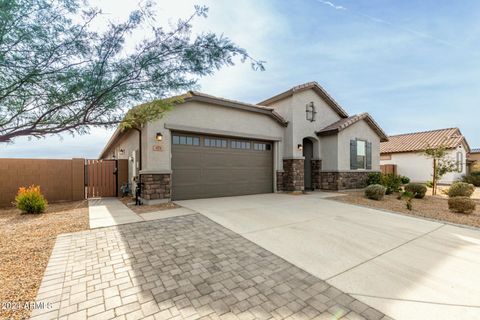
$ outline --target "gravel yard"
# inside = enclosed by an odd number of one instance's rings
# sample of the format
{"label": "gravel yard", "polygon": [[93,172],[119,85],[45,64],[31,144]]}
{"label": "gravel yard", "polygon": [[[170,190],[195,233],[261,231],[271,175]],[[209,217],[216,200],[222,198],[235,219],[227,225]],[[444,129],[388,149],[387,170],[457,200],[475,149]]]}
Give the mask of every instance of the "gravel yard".
{"label": "gravel yard", "polygon": [[172,202],[168,202],[155,205],[144,205],[138,206],[134,205],[136,199],[128,197],[122,197],[124,198],[120,198],[120,199],[127,207],[133,211],[138,214],[153,212],[169,209],[179,208],[181,207]]}
{"label": "gravel yard", "polygon": [[375,208],[388,210],[408,215],[418,216],[471,226],[480,227],[480,200],[476,199],[477,204],[476,209],[472,214],[462,214],[450,212],[448,208],[447,198],[440,196],[427,196],[423,199],[413,199],[413,211],[406,209],[405,200],[398,200],[396,195],[386,195],[384,199],[380,201],[377,201],[366,198],[363,191],[341,191],[346,195],[332,198],[332,200],[367,206]]}
{"label": "gravel yard", "polygon": [[47,212],[43,214],[22,214],[19,210],[12,208],[0,210],[0,299],[2,306],[0,313],[0,318],[25,319],[30,313],[29,309],[8,310],[6,303],[15,304],[34,301],[57,236],[59,234],[79,231],[89,229],[88,214],[88,206],[86,201],[78,201],[65,203],[49,204]]}

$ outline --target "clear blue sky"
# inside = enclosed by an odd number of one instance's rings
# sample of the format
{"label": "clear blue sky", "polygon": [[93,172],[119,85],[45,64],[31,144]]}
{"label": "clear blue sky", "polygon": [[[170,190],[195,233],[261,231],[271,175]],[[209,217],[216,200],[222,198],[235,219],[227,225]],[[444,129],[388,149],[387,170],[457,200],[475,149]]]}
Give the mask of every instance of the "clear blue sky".
{"label": "clear blue sky", "polygon": [[[449,127],[459,127],[472,147],[480,147],[480,2],[475,0],[449,1],[338,0],[270,1],[247,0],[243,1],[161,1],[157,4],[161,22],[167,24],[169,20],[189,16],[194,3],[207,5],[210,9],[209,18],[195,21],[195,32],[206,30],[222,33],[247,49],[252,56],[267,61],[265,72],[253,72],[248,65],[239,63],[199,82],[201,91],[225,97],[254,103],[301,83],[316,80],[351,114],[368,111],[388,134],[393,134]],[[17,139],[14,144],[0,146],[0,157],[97,157],[112,132],[96,128],[91,135],[76,137],[53,137],[39,140]],[[134,2],[120,4],[114,0],[91,1],[103,9],[111,19],[124,17],[134,6]]]}

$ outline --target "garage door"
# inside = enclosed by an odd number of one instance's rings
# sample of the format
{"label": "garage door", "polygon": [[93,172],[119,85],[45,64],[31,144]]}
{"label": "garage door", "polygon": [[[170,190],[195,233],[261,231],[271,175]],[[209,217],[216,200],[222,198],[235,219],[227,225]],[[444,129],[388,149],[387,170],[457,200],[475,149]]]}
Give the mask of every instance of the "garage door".
{"label": "garage door", "polygon": [[265,141],[260,141],[237,138],[230,138],[179,133],[172,133],[172,199],[177,200],[254,194],[273,192],[273,158],[272,143]]}

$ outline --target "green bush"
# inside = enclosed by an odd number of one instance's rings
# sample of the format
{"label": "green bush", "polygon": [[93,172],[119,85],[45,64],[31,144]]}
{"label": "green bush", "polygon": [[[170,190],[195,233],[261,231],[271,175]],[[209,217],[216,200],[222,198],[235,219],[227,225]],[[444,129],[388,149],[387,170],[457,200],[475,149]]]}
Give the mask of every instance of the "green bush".
{"label": "green bush", "polygon": [[475,190],[475,186],[472,184],[467,183],[463,182],[454,182],[448,190],[448,193],[447,193],[450,198],[457,197],[470,197],[473,193]]}
{"label": "green bush", "polygon": [[408,183],[405,187],[405,191],[407,192],[411,192],[415,198],[420,199],[424,198],[427,191],[427,187],[423,184],[415,183]]}
{"label": "green bush", "polygon": [[463,176],[462,180],[467,183],[472,184],[475,186],[480,187],[480,172],[473,172],[469,175],[465,176]]}
{"label": "green bush", "polygon": [[433,188],[433,181],[428,181],[424,184],[429,188]]}
{"label": "green bush", "polygon": [[410,178],[406,176],[401,176],[401,180],[402,184],[406,184],[410,183]]}
{"label": "green bush", "polygon": [[382,185],[387,188],[386,189],[386,194],[391,194],[395,192],[399,192],[402,184],[402,181],[400,176],[393,174],[384,174],[386,175],[382,175],[381,184]]}
{"label": "green bush", "polygon": [[365,190],[365,196],[370,199],[377,200],[382,200],[386,192],[386,188],[383,186],[379,184],[372,184],[374,185],[369,185]]}
{"label": "green bush", "polygon": [[382,174],[379,172],[372,172],[374,173],[369,173],[367,179],[367,185],[381,184]]}
{"label": "green bush", "polygon": [[476,204],[474,200],[468,197],[464,196],[458,196],[449,199],[448,202],[449,209],[454,212],[467,214],[471,213],[475,210]]}
{"label": "green bush", "polygon": [[44,212],[47,206],[47,202],[40,190],[39,186],[33,185],[27,188],[23,187],[19,188],[19,190],[15,199],[15,204],[18,209],[25,213],[40,213]]}

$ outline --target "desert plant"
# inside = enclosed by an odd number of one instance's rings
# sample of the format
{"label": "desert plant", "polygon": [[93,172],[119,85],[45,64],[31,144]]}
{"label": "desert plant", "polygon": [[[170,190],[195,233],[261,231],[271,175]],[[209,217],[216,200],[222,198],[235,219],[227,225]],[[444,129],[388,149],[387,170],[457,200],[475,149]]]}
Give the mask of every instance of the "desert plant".
{"label": "desert plant", "polygon": [[408,183],[405,187],[405,191],[407,192],[411,192],[415,198],[420,199],[424,198],[427,191],[427,187],[423,184],[417,183]]}
{"label": "desert plant", "polygon": [[429,188],[433,188],[433,181],[428,181],[424,184]]}
{"label": "desert plant", "polygon": [[382,185],[386,187],[386,194],[391,194],[395,192],[399,192],[402,184],[401,177],[397,175],[393,174],[384,174],[386,175],[382,175],[381,184]]}
{"label": "desert plant", "polygon": [[475,210],[476,206],[476,204],[474,200],[468,197],[462,196],[457,196],[459,197],[455,197],[448,199],[448,205],[450,210],[457,213],[462,213],[467,214],[471,213]]}
{"label": "desert plant", "polygon": [[473,172],[470,174],[462,177],[463,182],[469,183],[472,184],[477,187],[480,187],[480,172]]}
{"label": "desert plant", "polygon": [[447,193],[450,198],[457,197],[470,197],[473,193],[475,190],[475,186],[472,184],[467,183],[463,182],[455,182],[449,188]]}
{"label": "desert plant", "polygon": [[367,177],[367,185],[381,184],[382,176],[383,175],[379,172],[371,172],[373,173],[369,173]]}
{"label": "desert plant", "polygon": [[450,159],[448,152],[448,147],[443,144],[437,147],[432,147],[428,146],[425,151],[425,155],[433,160],[432,186],[432,195],[437,195],[437,187],[438,183],[445,174],[457,170],[457,164],[454,160]]}
{"label": "desert plant", "polygon": [[42,194],[39,186],[32,185],[29,187],[20,187],[17,194],[15,198],[15,204],[18,209],[25,213],[40,213],[44,212],[47,206],[47,202]]}
{"label": "desert plant", "polygon": [[386,192],[387,188],[379,184],[374,184],[369,186],[365,189],[365,196],[370,199],[377,200],[382,200]]}
{"label": "desert plant", "polygon": [[401,180],[402,184],[406,184],[410,183],[410,178],[406,176],[401,176]]}

